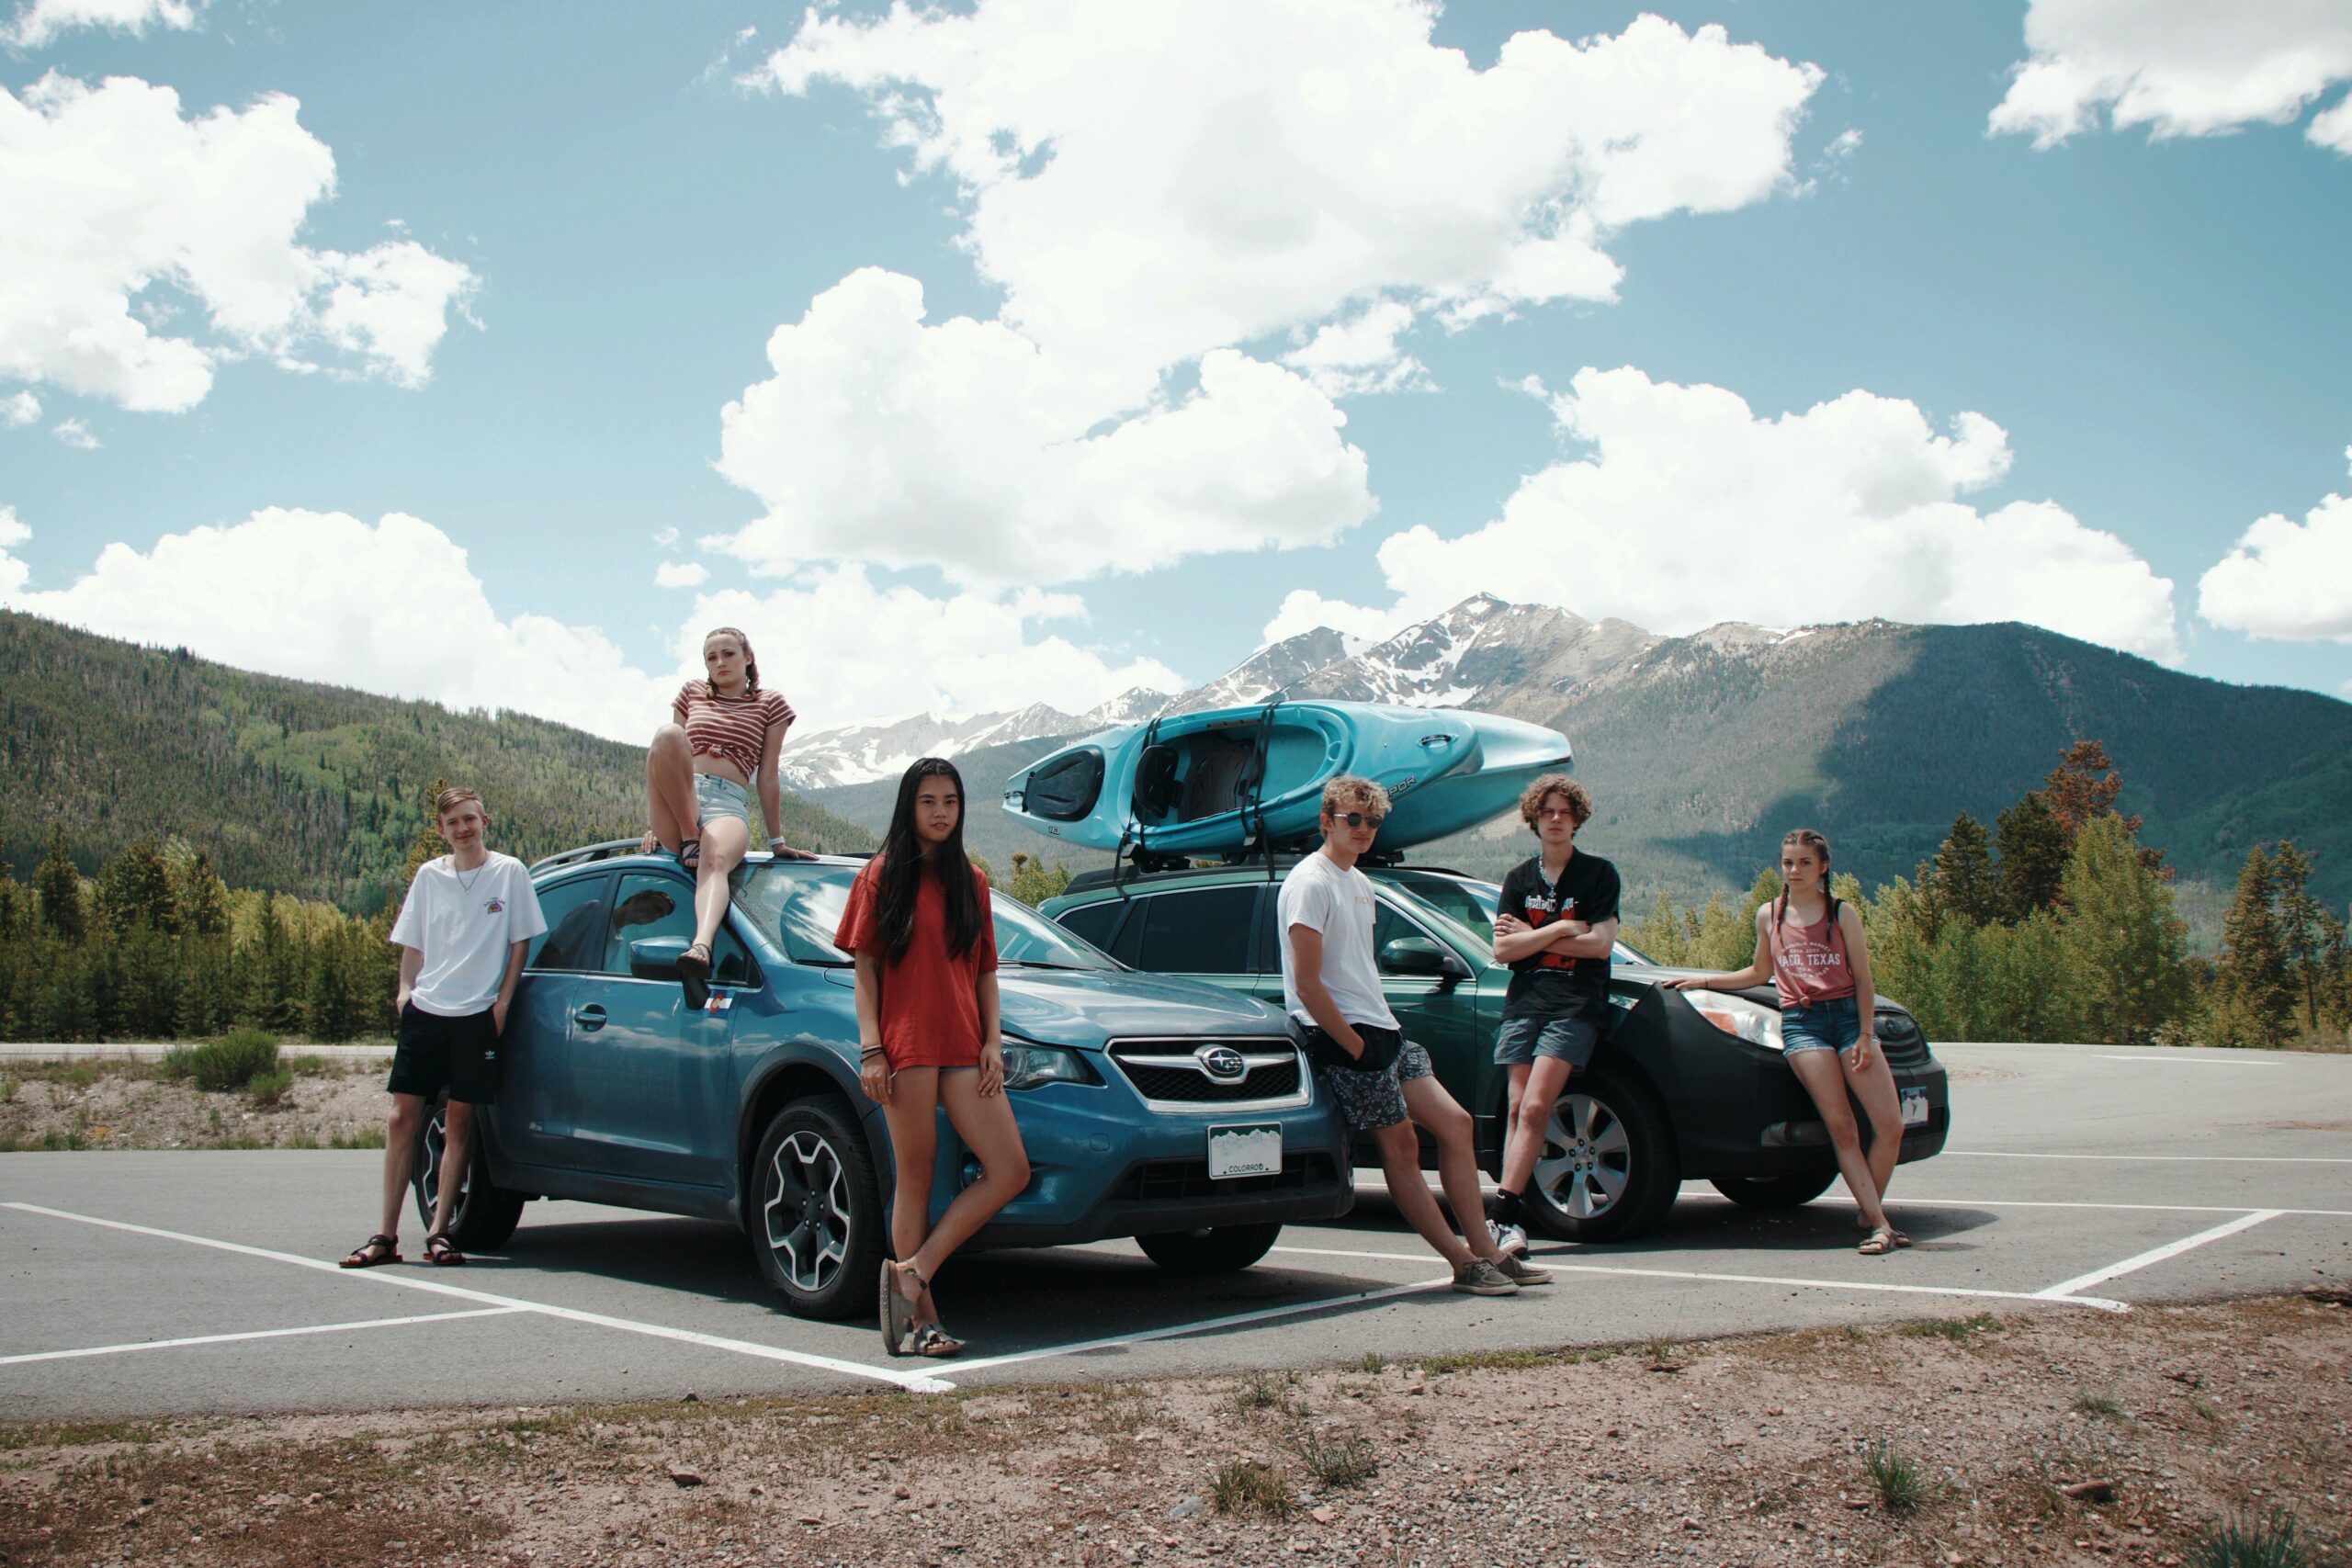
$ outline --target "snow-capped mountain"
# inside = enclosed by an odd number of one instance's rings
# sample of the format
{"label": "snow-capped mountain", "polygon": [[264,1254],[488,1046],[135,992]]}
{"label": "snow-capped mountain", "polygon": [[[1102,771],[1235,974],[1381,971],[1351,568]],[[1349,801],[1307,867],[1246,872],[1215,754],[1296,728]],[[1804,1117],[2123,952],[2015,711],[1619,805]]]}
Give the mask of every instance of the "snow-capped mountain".
{"label": "snow-capped mountain", "polygon": [[1074,733],[1089,733],[1107,728],[1147,720],[1168,709],[1172,700],[1169,694],[1148,687],[1137,687],[1127,691],[1079,716],[1073,727]]}
{"label": "snow-capped mountain", "polygon": [[945,755],[1043,736],[1070,733],[1087,727],[1082,720],[1042,704],[1010,712],[986,714],[950,723],[924,714],[887,725],[842,728],[788,739],[779,754],[779,775],[786,787],[801,790],[866,782],[897,775],[921,756]]}
{"label": "snow-capped mountain", "polygon": [[1267,646],[1212,682],[1182,695],[1168,705],[1166,713],[1182,714],[1260,702],[1277,691],[1292,690],[1297,682],[1347,657],[1346,638],[1331,628],[1319,627]]}

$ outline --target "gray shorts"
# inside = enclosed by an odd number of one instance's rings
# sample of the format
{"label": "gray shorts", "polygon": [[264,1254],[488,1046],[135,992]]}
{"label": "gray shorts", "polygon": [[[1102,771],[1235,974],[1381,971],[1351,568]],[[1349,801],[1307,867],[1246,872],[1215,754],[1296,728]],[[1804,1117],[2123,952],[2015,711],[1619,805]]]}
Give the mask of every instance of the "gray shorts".
{"label": "gray shorts", "polygon": [[1493,1059],[1498,1066],[1529,1065],[1540,1056],[1566,1062],[1572,1069],[1583,1069],[1589,1063],[1597,1043],[1597,1028],[1582,1018],[1529,1018],[1505,1019],[1498,1032]]}
{"label": "gray shorts", "polygon": [[1406,1081],[1431,1076],[1432,1068],[1427,1051],[1418,1043],[1407,1040],[1395,1061],[1384,1069],[1369,1072],[1317,1064],[1314,1074],[1324,1093],[1339,1106],[1350,1132],[1371,1132],[1408,1120],[1401,1088]]}
{"label": "gray shorts", "polygon": [[703,773],[695,774],[695,794],[699,819],[704,822],[718,818],[731,818],[750,823],[749,792],[744,786],[723,775]]}

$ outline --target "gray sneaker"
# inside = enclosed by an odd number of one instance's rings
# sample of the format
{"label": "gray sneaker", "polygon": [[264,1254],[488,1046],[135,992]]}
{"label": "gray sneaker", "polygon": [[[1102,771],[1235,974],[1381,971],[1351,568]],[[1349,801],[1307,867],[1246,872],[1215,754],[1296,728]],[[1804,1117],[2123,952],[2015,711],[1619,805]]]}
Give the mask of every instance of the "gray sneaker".
{"label": "gray sneaker", "polygon": [[1475,1258],[1455,1269],[1452,1288],[1455,1292],[1485,1296],[1498,1296],[1517,1293],[1520,1287],[1491,1262]]}
{"label": "gray sneaker", "polygon": [[1551,1269],[1531,1264],[1521,1258],[1506,1254],[1502,1259],[1498,1271],[1512,1282],[1522,1287],[1546,1285],[1553,1281],[1554,1275]]}
{"label": "gray sneaker", "polygon": [[1487,1224],[1490,1236],[1498,1249],[1507,1257],[1522,1257],[1528,1249],[1528,1240],[1523,1227],[1516,1224],[1504,1224],[1489,1219]]}

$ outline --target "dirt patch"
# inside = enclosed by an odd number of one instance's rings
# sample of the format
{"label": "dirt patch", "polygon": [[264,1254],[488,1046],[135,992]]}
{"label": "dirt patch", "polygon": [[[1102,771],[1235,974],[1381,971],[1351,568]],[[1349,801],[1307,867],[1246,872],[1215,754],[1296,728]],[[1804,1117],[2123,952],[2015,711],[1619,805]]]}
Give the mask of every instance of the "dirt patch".
{"label": "dirt patch", "polygon": [[0,1150],[380,1147],[390,1106],[382,1087],[386,1068],[382,1064],[301,1057],[289,1052],[285,1060],[296,1069],[290,1088],[270,1105],[243,1091],[208,1091],[162,1077],[157,1063],[107,1059],[50,1063],[0,1062]]}
{"label": "dirt patch", "polygon": [[2217,1520],[2285,1517],[2327,1540],[2352,1529],[2352,1309],[2298,1299],[2109,1314],[2057,1312],[1544,1357],[1462,1358],[1207,1380],[636,1405],[0,1428],[0,1562],[217,1564],[576,1563],[1010,1563],[1110,1568],[1142,1562],[1345,1563],[2179,1563]]}

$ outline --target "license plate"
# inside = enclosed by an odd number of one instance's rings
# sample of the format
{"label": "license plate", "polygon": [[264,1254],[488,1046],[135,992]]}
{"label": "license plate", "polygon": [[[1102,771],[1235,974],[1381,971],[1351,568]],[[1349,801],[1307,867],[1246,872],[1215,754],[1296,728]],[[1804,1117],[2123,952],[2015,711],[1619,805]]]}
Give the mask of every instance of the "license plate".
{"label": "license plate", "polygon": [[1208,1177],[1213,1179],[1280,1174],[1283,1166],[1282,1130],[1279,1122],[1262,1122],[1211,1126],[1207,1134]]}
{"label": "license plate", "polygon": [[1928,1122],[1930,1113],[1928,1097],[1925,1089],[1908,1089],[1901,1091],[1900,1102],[1903,1122],[1905,1127],[1925,1126]]}

